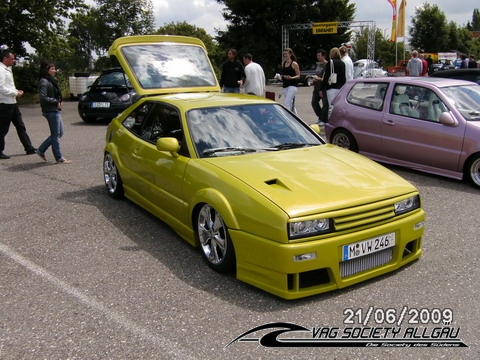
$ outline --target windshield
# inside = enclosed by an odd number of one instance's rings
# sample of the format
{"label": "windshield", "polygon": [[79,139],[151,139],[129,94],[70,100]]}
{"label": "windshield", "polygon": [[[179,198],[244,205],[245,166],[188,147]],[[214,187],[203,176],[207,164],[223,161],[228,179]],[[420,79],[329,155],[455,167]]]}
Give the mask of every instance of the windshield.
{"label": "windshield", "polygon": [[450,99],[466,120],[472,121],[476,121],[480,120],[480,86],[475,84],[464,86],[454,86],[450,87],[442,88],[442,90],[446,96]]}
{"label": "windshield", "polygon": [[323,144],[322,140],[318,137],[304,124],[300,122],[280,105],[276,104],[259,104],[255,105],[243,105],[224,107],[216,107],[190,110],[187,115],[187,120],[190,132],[198,157],[212,157],[234,155],[241,155],[247,153],[269,151],[275,151]]}
{"label": "windshield", "polygon": [[141,87],[145,89],[170,88],[178,88],[212,86],[216,86],[216,79],[206,54],[201,47],[189,44],[167,43],[162,43],[124,46],[121,50],[130,68],[134,74]]}

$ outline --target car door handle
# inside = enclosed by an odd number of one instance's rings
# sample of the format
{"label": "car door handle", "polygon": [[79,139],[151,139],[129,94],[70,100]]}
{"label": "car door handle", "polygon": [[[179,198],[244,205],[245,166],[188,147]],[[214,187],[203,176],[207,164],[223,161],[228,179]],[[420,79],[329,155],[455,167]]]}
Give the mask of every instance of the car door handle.
{"label": "car door handle", "polygon": [[395,126],[395,122],[392,120],[385,120],[382,122],[386,125],[393,126]]}

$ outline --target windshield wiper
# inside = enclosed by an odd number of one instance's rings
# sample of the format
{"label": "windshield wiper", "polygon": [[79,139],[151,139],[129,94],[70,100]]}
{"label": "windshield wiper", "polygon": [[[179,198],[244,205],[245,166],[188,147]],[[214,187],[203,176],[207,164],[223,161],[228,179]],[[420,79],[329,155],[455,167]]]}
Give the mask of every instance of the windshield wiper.
{"label": "windshield wiper", "polygon": [[257,149],[238,147],[224,147],[220,148],[215,148],[207,149],[202,152],[202,155],[208,156],[220,152],[244,152],[242,153],[251,152],[255,152],[258,150]]}
{"label": "windshield wiper", "polygon": [[281,143],[283,144],[276,145],[275,148],[279,150],[284,150],[298,148],[317,145],[318,144],[300,143]]}

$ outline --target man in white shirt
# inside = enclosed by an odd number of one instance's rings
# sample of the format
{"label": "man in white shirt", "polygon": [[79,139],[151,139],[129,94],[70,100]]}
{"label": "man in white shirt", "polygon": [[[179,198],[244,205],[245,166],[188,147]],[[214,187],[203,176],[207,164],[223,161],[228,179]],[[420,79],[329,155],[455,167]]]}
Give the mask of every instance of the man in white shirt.
{"label": "man in white shirt", "polygon": [[261,66],[257,63],[253,62],[251,54],[248,53],[243,56],[243,60],[245,67],[245,80],[244,85],[245,89],[245,93],[252,94],[263,97],[265,96],[265,75],[263,70]]}
{"label": "man in white shirt", "polygon": [[14,83],[13,73],[11,68],[15,62],[15,56],[9,49],[2,49],[0,52],[0,159],[9,159],[9,157],[3,153],[5,146],[5,138],[9,130],[10,123],[13,123],[17,130],[18,136],[24,147],[27,154],[34,154],[36,150],[33,146],[28,135],[17,103],[16,98],[22,96],[24,92],[21,90],[17,90]]}
{"label": "man in white shirt", "polygon": [[345,64],[345,71],[346,81],[353,80],[354,70],[353,62],[348,53],[348,48],[345,46],[341,46],[339,50],[340,50],[341,59]]}

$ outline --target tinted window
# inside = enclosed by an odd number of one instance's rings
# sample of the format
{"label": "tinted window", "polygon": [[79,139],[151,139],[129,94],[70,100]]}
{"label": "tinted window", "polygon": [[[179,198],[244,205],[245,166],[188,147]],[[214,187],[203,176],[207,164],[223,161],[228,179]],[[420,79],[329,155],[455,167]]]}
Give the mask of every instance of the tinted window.
{"label": "tinted window", "polygon": [[125,75],[121,72],[113,72],[109,73],[103,74],[95,81],[95,86],[113,86],[126,87],[127,85],[131,86],[128,82],[128,81]]}

